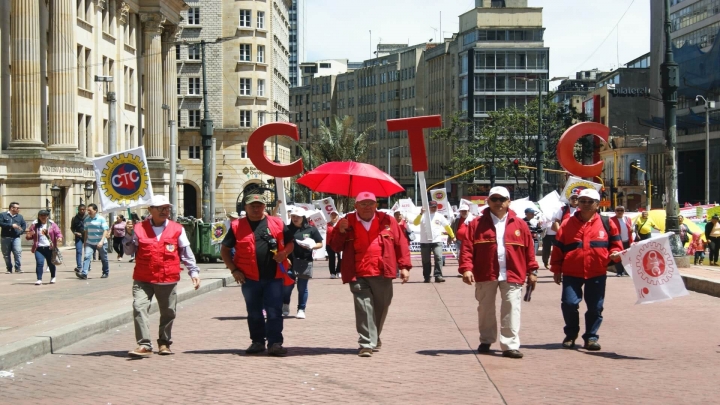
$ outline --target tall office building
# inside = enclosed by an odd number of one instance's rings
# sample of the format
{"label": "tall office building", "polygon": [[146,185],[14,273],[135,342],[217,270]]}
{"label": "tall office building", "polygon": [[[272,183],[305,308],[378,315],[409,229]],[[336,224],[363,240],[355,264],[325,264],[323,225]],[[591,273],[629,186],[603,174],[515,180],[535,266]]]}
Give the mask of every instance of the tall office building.
{"label": "tall office building", "polygon": [[292,4],[289,11],[290,27],[289,39],[290,37],[289,48],[290,55],[289,60],[289,78],[291,87],[295,87],[301,85],[300,61],[304,58],[304,37],[302,29],[304,28],[304,10],[305,0],[292,0]]}

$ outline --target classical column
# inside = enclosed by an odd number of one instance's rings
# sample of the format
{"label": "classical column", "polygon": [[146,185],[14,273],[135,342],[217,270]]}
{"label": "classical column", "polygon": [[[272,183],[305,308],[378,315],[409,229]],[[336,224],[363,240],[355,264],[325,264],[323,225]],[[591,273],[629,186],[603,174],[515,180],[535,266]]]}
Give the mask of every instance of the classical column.
{"label": "classical column", "polygon": [[41,105],[40,22],[40,10],[38,1],[18,0],[11,0],[11,10],[13,17],[13,22],[11,30],[11,64],[12,98],[11,102],[12,118],[12,128],[9,149],[40,149],[44,147],[41,138],[41,108],[45,108]]}
{"label": "classical column", "polygon": [[142,13],[141,17],[144,24],[143,29],[145,38],[144,57],[145,89],[144,112],[145,130],[144,135],[146,157],[150,160],[163,160],[163,131],[164,127],[162,106],[163,102],[163,83],[162,44],[162,34],[165,17],[159,13]]}
{"label": "classical column", "polygon": [[50,4],[50,9],[49,61],[49,122],[48,149],[52,151],[74,153],[78,152],[76,98],[78,86],[76,68],[75,29],[76,22],[75,11],[75,2],[71,0],[52,0]]}
{"label": "classical column", "polygon": [[163,38],[163,71],[164,93],[164,104],[169,107],[164,124],[163,138],[164,142],[163,145],[164,157],[169,159],[170,141],[170,129],[168,123],[169,119],[177,121],[177,91],[176,87],[177,79],[177,72],[175,46],[170,43],[178,41],[182,28],[175,26],[167,26]]}

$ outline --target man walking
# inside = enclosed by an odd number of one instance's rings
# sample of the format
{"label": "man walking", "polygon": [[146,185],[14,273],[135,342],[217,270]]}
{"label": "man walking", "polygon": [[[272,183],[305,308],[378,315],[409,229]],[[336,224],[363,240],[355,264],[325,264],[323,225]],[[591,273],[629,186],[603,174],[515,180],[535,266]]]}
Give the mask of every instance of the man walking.
{"label": "man walking", "polygon": [[587,307],[585,318],[584,348],[593,351],[600,350],[598,331],[601,325],[607,275],[606,270],[610,260],[619,261],[622,248],[620,232],[613,222],[606,217],[599,215],[597,211],[600,199],[599,193],[593,189],[584,189],[579,196],[579,210],[563,224],[558,231],[551,259],[551,269],[555,283],[562,286],[561,307],[565,324],[564,330],[565,336],[561,345],[565,348],[574,348],[580,329],[578,308],[583,296]]}
{"label": "man walking", "polygon": [[531,233],[534,243],[534,249],[536,255],[539,247],[541,228],[539,221],[535,218],[537,213],[533,208],[527,207],[524,212],[525,216],[524,221],[527,225]]}
{"label": "man walking", "polygon": [[170,348],[172,342],[171,335],[173,323],[176,316],[177,290],[181,270],[180,263],[184,264],[196,290],[200,287],[199,270],[183,226],[169,219],[171,205],[166,196],[154,195],[150,203],[149,211],[151,218],[140,223],[123,237],[123,251],[129,255],[135,254],[135,265],[133,275],[133,309],[135,333],[138,347],[128,353],[130,357],[149,357],[152,353],[152,345],[149,324],[149,312],[153,295],[156,299],[160,316],[158,346],[158,354],[163,355],[173,354]]}
{"label": "man walking", "polygon": [[[246,354],[258,354],[266,351],[266,340],[268,355],[281,357],[287,355],[287,349],[283,347],[283,319],[282,315],[283,295],[283,286],[293,285],[293,280],[286,274],[290,264],[286,259],[294,250],[294,236],[280,218],[265,213],[266,200],[263,194],[248,194],[244,200],[247,217],[231,221],[231,230],[226,234],[221,247],[221,257],[237,283],[242,284],[242,291],[246,305],[248,326],[252,343],[246,350]],[[267,317],[262,316],[265,309]],[[232,254],[233,247],[236,253]]]}
{"label": "man walking", "polygon": [[535,245],[529,227],[513,211],[509,210],[510,198],[508,190],[504,187],[495,187],[490,190],[486,215],[475,219],[469,225],[461,247],[459,273],[463,275],[463,281],[469,285],[475,284],[475,296],[478,302],[478,320],[480,336],[480,345],[477,351],[482,354],[489,353],[491,345],[497,340],[497,324],[495,304],[498,288],[501,294],[501,321],[500,344],[504,357],[520,359],[524,356],[519,350],[520,345],[519,334],[521,315],[521,300],[523,284],[527,278],[528,288],[534,289],[536,285],[538,264],[534,254]]}
{"label": "man walking", "polygon": [[86,216],[86,207],[84,204],[80,204],[77,209],[77,214],[71,219],[71,231],[73,232],[76,251],[76,265],[75,272],[77,273],[81,271],[83,267],[83,259],[84,251],[83,253],[84,237],[84,220]]}
{"label": "man walking", "polygon": [[431,235],[427,235],[427,227],[425,224],[424,208],[422,208],[420,213],[413,222],[415,226],[420,226],[420,241],[424,280],[425,284],[430,282],[430,274],[431,268],[430,255],[433,254],[434,258],[434,272],[435,282],[445,282],[442,272],[443,258],[443,243],[442,236],[445,232],[448,236],[448,244],[452,243],[455,236],[448,220],[441,214],[437,212],[438,205],[436,201],[430,201],[429,206]]}
{"label": "man walking", "polygon": [[[633,235],[633,229],[632,220],[628,217],[624,216],[625,212],[624,206],[617,206],[615,209],[615,216],[611,218],[612,221],[619,230],[622,244],[623,246],[623,250],[628,249],[634,240]],[[618,277],[625,275],[628,275],[624,268],[621,261],[615,264]]]}
{"label": "man walking", "polygon": [[76,276],[81,279],[86,279],[89,271],[92,259],[94,253],[98,251],[102,265],[102,274],[101,278],[107,278],[109,275],[109,267],[106,246],[105,246],[109,232],[109,228],[107,222],[104,217],[98,214],[98,209],[96,204],[92,203],[87,206],[87,216],[84,221],[84,237],[85,241],[83,250],[84,254],[83,266],[81,272],[76,272]]}
{"label": "man walking", "polygon": [[12,253],[14,260],[15,273],[22,273],[21,262],[21,256],[22,252],[20,236],[26,231],[26,223],[22,215],[19,213],[20,209],[19,203],[15,202],[11,202],[7,212],[0,214],[0,228],[1,226],[0,237],[1,247],[6,266],[6,274],[12,274],[13,264],[10,255]]}
{"label": "man walking", "polygon": [[558,212],[557,211],[551,220],[550,226],[546,230],[545,236],[543,237],[542,252],[542,260],[545,268],[547,269],[551,254],[552,249],[556,236],[557,231],[564,220],[574,214],[578,206],[578,194],[572,194],[568,199],[568,204],[564,205]]}
{"label": "man walking", "polygon": [[718,258],[720,250],[720,216],[714,214],[709,222],[705,225],[705,235],[709,245],[709,266],[717,266],[719,258]]}
{"label": "man walking", "polygon": [[359,346],[358,357],[371,357],[374,351],[380,350],[382,346],[380,337],[393,295],[392,281],[396,276],[396,268],[400,268],[402,283],[408,282],[411,265],[408,245],[401,236],[401,231],[394,217],[376,210],[376,196],[369,192],[360,192],[355,200],[355,212],[348,214],[337,223],[328,242],[334,251],[342,253],[341,271],[343,283],[349,283],[354,300],[356,327],[359,336],[358,340]]}

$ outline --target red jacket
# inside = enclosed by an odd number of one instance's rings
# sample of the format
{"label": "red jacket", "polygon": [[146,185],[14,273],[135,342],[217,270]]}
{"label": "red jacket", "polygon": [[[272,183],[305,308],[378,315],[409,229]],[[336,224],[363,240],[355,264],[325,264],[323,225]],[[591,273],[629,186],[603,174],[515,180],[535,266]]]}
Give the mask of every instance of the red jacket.
{"label": "red jacket", "polygon": [[133,280],[155,284],[162,283],[177,283],[180,279],[181,268],[178,243],[183,227],[178,223],[168,220],[165,228],[162,233],[159,242],[150,221],[146,219],[133,229],[138,241],[135,259],[135,266],[133,274]]}
{"label": "red jacket", "polygon": [[587,279],[605,275],[610,253],[619,252],[623,250],[621,239],[618,228],[613,221],[609,221],[611,235],[607,235],[599,214],[595,214],[589,221],[583,222],[580,211],[577,211],[574,215],[563,222],[556,236],[551,257],[551,272],[556,273],[561,273],[569,276]]}
{"label": "red jacket", "polygon": [[[408,245],[401,237],[401,231],[394,217],[378,211],[375,215],[370,233],[362,229],[363,234],[369,233],[371,238],[366,242],[373,244],[379,249],[376,264],[377,268],[376,275],[381,275],[386,278],[396,278],[397,267],[408,270],[412,268]],[[360,244],[356,244],[356,237],[357,229],[364,226],[358,220],[356,213],[349,213],[345,218],[349,221],[349,226],[345,233],[340,233],[339,228],[335,227],[329,239],[329,244],[334,252],[343,252],[341,267],[341,271],[343,283],[356,281],[357,277],[362,277],[362,274],[358,275],[356,264],[368,264],[362,257],[356,257],[356,248],[366,248]],[[362,269],[363,272],[369,269]]]}
{"label": "red jacket", "polygon": [[[629,217],[623,216],[623,220],[625,223],[626,228],[627,227],[628,237],[628,241],[631,245],[634,241],[633,236],[633,228],[632,221]],[[622,241],[622,234],[620,226],[621,226],[620,222],[617,216],[613,216],[615,217],[610,218],[615,225],[618,229],[619,234],[621,237],[621,243]]]}
{"label": "red jacket", "polygon": [[[462,274],[467,271],[472,271],[476,282],[494,281],[498,279],[500,270],[497,251],[498,247],[496,236],[496,231],[491,214],[487,211],[485,214],[472,220],[467,226],[465,237],[461,242],[461,248],[458,272]],[[540,267],[535,259],[534,243],[531,232],[525,222],[510,210],[507,214],[504,238],[505,249],[507,282],[523,284],[527,276],[527,272],[536,270]]]}
{"label": "red jacket", "polygon": [[[259,272],[256,254],[255,236],[246,217],[241,219],[233,220],[231,224],[231,229],[234,234],[236,239],[235,251],[233,262],[240,271],[249,279],[255,281],[259,281]],[[284,224],[281,219],[271,216],[266,216],[269,230],[271,235],[276,239],[278,246],[278,251],[284,250],[284,233],[283,235]],[[282,278],[285,286],[291,285],[295,282],[287,275],[287,270],[290,266],[287,259],[282,263],[286,271],[283,271],[278,263],[275,278]]]}

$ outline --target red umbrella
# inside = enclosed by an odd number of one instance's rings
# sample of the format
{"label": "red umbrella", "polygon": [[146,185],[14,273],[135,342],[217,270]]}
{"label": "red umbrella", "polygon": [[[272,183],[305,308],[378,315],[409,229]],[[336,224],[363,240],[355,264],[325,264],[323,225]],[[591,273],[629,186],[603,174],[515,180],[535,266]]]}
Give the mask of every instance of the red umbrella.
{"label": "red umbrella", "polygon": [[371,192],[379,197],[388,197],[405,189],[391,176],[372,165],[350,161],[344,162],[329,162],[319,166],[298,179],[297,183],[305,186],[316,192],[320,192],[353,197],[364,191]]}

